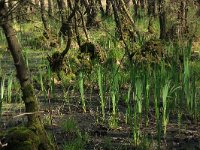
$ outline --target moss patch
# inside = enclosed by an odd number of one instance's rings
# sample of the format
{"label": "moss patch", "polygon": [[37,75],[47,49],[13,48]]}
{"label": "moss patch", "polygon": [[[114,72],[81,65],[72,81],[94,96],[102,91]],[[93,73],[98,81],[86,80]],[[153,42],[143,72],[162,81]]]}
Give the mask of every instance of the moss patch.
{"label": "moss patch", "polygon": [[44,139],[44,135],[39,131],[41,130],[31,130],[30,128],[22,127],[16,127],[10,130],[9,130],[5,136],[7,145],[4,149],[5,150],[49,150],[54,149],[52,145],[47,146],[47,140],[49,139]]}
{"label": "moss patch", "polygon": [[161,42],[163,41],[157,40],[150,40],[148,41],[142,46],[140,51],[135,53],[133,57],[134,62],[139,63],[159,63],[161,59],[165,57],[164,54],[165,56],[165,47],[163,43]]}
{"label": "moss patch", "polygon": [[38,150],[40,146],[40,142],[39,138],[34,132],[29,129],[24,127],[19,127],[21,128],[14,128],[9,131],[8,132],[6,137],[8,145],[9,146],[5,147],[5,150],[12,150],[10,149],[15,150]]}
{"label": "moss patch", "polygon": [[86,42],[80,46],[80,52],[84,54],[87,53],[90,55],[90,59],[93,60],[93,59],[97,59],[101,62],[104,62],[106,57],[106,54],[105,53],[99,45],[95,45],[95,44],[90,42]]}
{"label": "moss patch", "polygon": [[151,40],[147,42],[146,42],[142,47],[141,53],[143,57],[147,57],[145,56],[150,55],[155,58],[160,57],[162,57],[164,50],[164,46],[160,40]]}

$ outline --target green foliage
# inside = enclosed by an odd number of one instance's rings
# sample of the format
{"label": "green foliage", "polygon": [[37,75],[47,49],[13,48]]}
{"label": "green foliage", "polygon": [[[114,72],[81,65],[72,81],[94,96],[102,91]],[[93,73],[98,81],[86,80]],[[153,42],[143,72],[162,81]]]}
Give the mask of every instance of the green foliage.
{"label": "green foliage", "polygon": [[88,138],[89,138],[87,134],[83,134],[79,133],[78,137],[75,139],[71,141],[67,141],[63,146],[63,150],[85,150],[85,145],[87,144]]}
{"label": "green foliage", "polygon": [[8,79],[7,93],[7,102],[10,103],[11,103],[12,99],[12,88],[13,80],[13,76],[12,73]]}
{"label": "green foliage", "polygon": [[79,77],[79,87],[81,96],[81,100],[83,111],[86,112],[85,98],[84,93],[84,79],[83,74],[84,73],[80,72]]}
{"label": "green foliage", "polygon": [[67,119],[62,121],[61,123],[61,127],[63,131],[67,132],[71,133],[69,132],[76,133],[78,129],[77,123],[75,119],[71,117],[70,117]]}
{"label": "green foliage", "polygon": [[101,101],[101,108],[103,119],[104,121],[105,119],[105,102],[104,93],[105,89],[103,87],[103,80],[102,82],[103,75],[101,66],[99,66],[98,73],[98,79],[99,91],[100,95],[99,93]]}
{"label": "green foliage", "polygon": [[83,150],[87,142],[89,137],[88,137],[87,133],[81,133],[79,130],[77,123],[74,118],[71,117],[66,120],[63,120],[61,124],[62,131],[66,132],[69,137],[69,138],[65,143],[63,146],[63,149],[66,150]]}

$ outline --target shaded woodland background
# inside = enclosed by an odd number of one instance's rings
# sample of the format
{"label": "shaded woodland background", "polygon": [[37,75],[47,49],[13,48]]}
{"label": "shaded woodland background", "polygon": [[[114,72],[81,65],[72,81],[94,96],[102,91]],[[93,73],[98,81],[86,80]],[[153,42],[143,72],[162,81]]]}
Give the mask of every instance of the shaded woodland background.
{"label": "shaded woodland background", "polygon": [[200,69],[200,58],[199,54],[200,48],[200,30],[199,26],[200,8],[200,0],[194,0],[96,0],[0,0],[0,58],[1,62],[0,77],[1,86],[0,113],[0,149],[11,150],[22,150],[83,149],[200,149],[199,120],[200,101],[199,97]]}

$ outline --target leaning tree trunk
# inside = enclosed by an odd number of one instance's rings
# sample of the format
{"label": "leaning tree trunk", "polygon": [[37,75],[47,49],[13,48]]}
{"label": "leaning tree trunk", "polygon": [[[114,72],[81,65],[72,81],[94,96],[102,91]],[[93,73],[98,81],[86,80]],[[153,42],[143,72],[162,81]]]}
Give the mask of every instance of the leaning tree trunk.
{"label": "leaning tree trunk", "polygon": [[[120,38],[123,42],[125,46],[125,51],[127,54],[130,61],[131,61],[131,55],[128,47],[127,42],[126,42],[123,34],[122,23],[119,16],[118,11],[118,10],[120,6],[118,4],[118,8],[117,9],[117,5],[116,1],[111,1],[112,6],[114,14],[114,17],[118,33],[120,37]],[[124,6],[124,3],[123,4]]]}
{"label": "leaning tree trunk", "polygon": [[12,6],[14,6],[14,2],[12,0],[8,0],[8,8],[10,13],[9,14],[9,18],[11,22],[14,22],[14,16],[15,12],[13,11],[14,7]]}
{"label": "leaning tree trunk", "polygon": [[[16,34],[8,18],[7,13],[7,8],[4,0],[0,1],[0,17],[1,19],[0,24],[3,29],[4,32],[6,37],[9,49],[13,58],[16,69],[17,74],[17,78],[18,78],[20,83],[23,96],[22,98],[25,104],[26,113],[28,118],[28,123],[27,125],[30,130],[30,132],[37,136],[39,140],[37,147],[39,149],[43,148],[43,150],[53,150],[54,148],[50,143],[45,130],[40,120],[39,114],[39,106],[36,99],[28,70],[28,69],[24,60],[20,45],[17,39]],[[16,149],[21,149],[17,146],[22,146],[20,145],[14,145]],[[12,144],[8,142],[8,149]],[[12,137],[11,139],[15,138],[19,138],[17,137]]]}
{"label": "leaning tree trunk", "polygon": [[130,4],[130,0],[124,0],[124,2],[127,8],[129,8]]}
{"label": "leaning tree trunk", "polygon": [[[74,5],[75,5],[67,19],[64,23],[63,25],[64,29],[67,32],[65,33],[68,38],[66,43],[66,47],[63,51],[62,53],[56,53],[51,56],[53,57],[48,56],[49,64],[50,62],[51,69],[53,72],[57,72],[57,71],[59,72],[61,70],[63,62],[63,60],[65,56],[68,52],[70,48],[72,40],[72,21],[76,14],[78,6],[79,0],[75,0]],[[61,26],[61,28],[60,31],[62,28]]]}
{"label": "leaning tree trunk", "polygon": [[119,34],[119,39],[123,39],[123,37],[122,32],[123,34],[122,28],[122,24],[117,10],[116,1],[111,1],[112,6],[113,10],[114,16],[116,27],[117,31],[116,29],[117,32],[115,33]]}

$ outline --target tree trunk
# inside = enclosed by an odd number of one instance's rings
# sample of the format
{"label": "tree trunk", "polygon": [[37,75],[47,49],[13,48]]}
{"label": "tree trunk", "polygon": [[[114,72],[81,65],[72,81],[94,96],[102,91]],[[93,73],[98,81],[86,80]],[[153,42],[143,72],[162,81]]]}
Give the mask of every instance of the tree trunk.
{"label": "tree trunk", "polygon": [[138,0],[132,0],[134,7],[134,15],[136,19],[140,17],[139,14],[138,9],[139,11],[139,5]]}
{"label": "tree trunk", "polygon": [[[1,20],[0,24],[2,27],[6,37],[9,49],[12,55],[15,65],[17,74],[17,78],[18,78],[20,83],[23,96],[22,98],[25,104],[26,113],[28,113],[27,118],[28,116],[28,126],[39,138],[40,142],[38,146],[38,148],[44,148],[44,150],[51,150],[55,148],[51,145],[44,128],[40,120],[39,113],[38,115],[39,108],[34,92],[27,66],[24,60],[20,45],[17,39],[16,34],[9,20],[8,19],[6,6],[5,1],[0,1],[0,17],[4,19],[2,20]],[[20,146],[22,145],[15,145],[16,147]]]}
{"label": "tree trunk", "polygon": [[111,16],[112,12],[111,14],[111,4],[110,0],[106,0],[106,11],[105,15],[107,16]]}
{"label": "tree trunk", "polygon": [[94,0],[90,0],[86,1],[88,0],[83,0],[83,3],[86,9],[87,17],[86,25],[88,29],[89,28],[93,27],[98,26],[96,19],[97,21],[97,9],[96,4]]}
{"label": "tree trunk", "polygon": [[53,11],[52,0],[48,0],[48,15],[51,16],[53,15]]}
{"label": "tree trunk", "polygon": [[47,18],[45,12],[45,5],[44,0],[40,0],[40,9],[42,21],[44,28],[44,33],[43,31],[44,38],[45,36],[48,40],[49,38],[49,30]]}
{"label": "tree trunk", "polygon": [[[117,8],[117,2],[115,1],[111,1],[112,6],[114,14],[115,21],[116,23],[117,29],[119,36],[120,40],[122,40],[125,46],[125,51],[127,54],[130,61],[131,61],[131,56],[127,43],[124,38],[122,26],[122,23],[119,16],[118,12],[119,6],[120,8],[119,3]],[[124,3],[124,2],[120,4],[126,5]]]}
{"label": "tree trunk", "polygon": [[65,9],[66,11],[66,6],[64,2],[64,0],[57,0],[57,3],[60,15],[62,23],[66,21],[66,14]]}
{"label": "tree trunk", "polygon": [[[64,0],[57,0],[57,3],[61,19],[61,23],[62,23],[60,28],[59,35],[58,34],[60,41],[59,39],[59,43],[61,43],[61,38],[64,37],[62,38],[66,41],[67,32],[69,32],[69,29],[71,33],[70,22],[67,21],[66,8],[66,4],[65,6]],[[68,0],[68,4],[70,8],[71,6],[71,2],[70,0],[70,4]]]}
{"label": "tree trunk", "polygon": [[14,17],[15,11],[14,13],[13,6],[14,2],[12,0],[8,0],[8,8],[10,13],[9,14],[9,20],[12,22],[14,22]]}
{"label": "tree trunk", "polygon": [[141,7],[144,11],[146,7],[146,0],[140,0]]}
{"label": "tree trunk", "polygon": [[[68,52],[70,48],[72,40],[72,21],[76,14],[78,8],[78,4],[79,0],[75,0],[75,5],[67,19],[66,22],[64,22],[62,26],[60,30],[62,30],[64,30],[67,37],[68,37],[66,45],[66,47],[63,51],[62,53],[58,53],[54,55],[51,56],[53,57],[48,56],[48,59],[50,63],[51,69],[53,72],[57,72],[57,71],[59,72],[62,66],[63,60],[65,56]],[[60,35],[62,32],[60,31]],[[62,29],[63,26],[64,29]]]}
{"label": "tree trunk", "polygon": [[180,23],[179,27],[181,28],[179,29],[181,34],[185,34],[187,31],[187,14],[188,10],[187,5],[187,0],[182,0],[180,6],[179,14],[178,15],[178,19]]}
{"label": "tree trunk", "polygon": [[99,5],[100,13],[101,11],[101,16],[104,16],[105,14],[101,0],[97,0],[97,4]]}
{"label": "tree trunk", "polygon": [[129,8],[130,4],[130,0],[124,0],[124,2],[127,8]]}
{"label": "tree trunk", "polygon": [[35,5],[38,6],[39,6],[39,0],[35,0]]}
{"label": "tree trunk", "polygon": [[198,8],[197,15],[200,16],[200,0],[197,0],[197,6]]}
{"label": "tree trunk", "polygon": [[166,39],[166,19],[165,4],[165,0],[161,0],[157,1],[159,2],[159,16],[160,30],[160,39],[162,40]]}
{"label": "tree trunk", "polygon": [[120,19],[119,16],[117,9],[116,2],[115,1],[111,1],[112,6],[114,14],[114,17],[117,29],[116,31],[118,31],[115,33],[119,34],[119,39],[123,39],[123,34],[122,36],[123,33],[122,28],[122,24]]}
{"label": "tree trunk", "polygon": [[156,14],[156,1],[154,0],[148,0],[148,15],[150,16],[154,16],[155,18]]}

